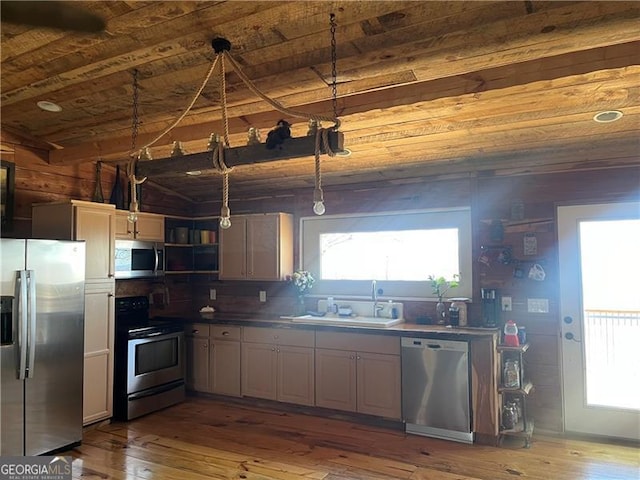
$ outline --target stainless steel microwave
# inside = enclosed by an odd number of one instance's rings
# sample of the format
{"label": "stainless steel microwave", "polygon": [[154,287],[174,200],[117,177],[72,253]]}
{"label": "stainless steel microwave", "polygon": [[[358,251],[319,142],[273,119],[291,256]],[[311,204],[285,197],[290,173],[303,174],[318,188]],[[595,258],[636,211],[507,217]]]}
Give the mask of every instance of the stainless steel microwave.
{"label": "stainless steel microwave", "polygon": [[120,279],[143,278],[152,278],[159,277],[164,275],[164,245],[160,243],[132,240],[116,240],[115,245],[115,278]]}

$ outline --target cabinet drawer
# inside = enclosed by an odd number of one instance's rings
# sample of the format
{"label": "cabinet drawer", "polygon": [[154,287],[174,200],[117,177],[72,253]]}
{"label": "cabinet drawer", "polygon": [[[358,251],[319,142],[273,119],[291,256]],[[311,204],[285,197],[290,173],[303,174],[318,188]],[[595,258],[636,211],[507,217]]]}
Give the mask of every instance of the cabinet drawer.
{"label": "cabinet drawer", "polygon": [[339,350],[391,354],[400,355],[400,338],[395,336],[390,336],[375,334],[364,334],[333,332],[320,331],[316,333],[316,347],[321,348]]}
{"label": "cabinet drawer", "polygon": [[241,329],[239,326],[217,325],[210,325],[209,333],[211,338],[223,340],[232,340],[239,341],[241,337]]}
{"label": "cabinet drawer", "polygon": [[184,332],[186,336],[195,337],[204,337],[209,338],[209,324],[203,324],[197,323],[195,324],[189,324],[185,325],[185,329]]}
{"label": "cabinet drawer", "polygon": [[243,342],[263,343],[283,345],[309,347],[313,347],[315,342],[315,332],[306,330],[287,329],[255,327],[243,327]]}

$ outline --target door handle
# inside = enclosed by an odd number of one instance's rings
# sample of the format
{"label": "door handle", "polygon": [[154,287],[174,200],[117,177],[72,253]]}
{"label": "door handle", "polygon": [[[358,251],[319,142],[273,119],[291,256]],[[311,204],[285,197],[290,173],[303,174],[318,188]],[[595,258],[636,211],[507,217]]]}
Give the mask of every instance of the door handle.
{"label": "door handle", "polygon": [[28,341],[29,357],[27,377],[33,378],[34,374],[35,356],[36,334],[36,290],[35,271],[31,270],[27,270],[29,305],[28,309],[29,315],[29,339]]}
{"label": "door handle", "polygon": [[27,272],[26,270],[18,271],[18,342],[18,353],[19,357],[18,374],[18,379],[23,380],[26,378],[27,361],[27,350],[28,324],[27,320],[28,300],[28,288],[26,276]]}

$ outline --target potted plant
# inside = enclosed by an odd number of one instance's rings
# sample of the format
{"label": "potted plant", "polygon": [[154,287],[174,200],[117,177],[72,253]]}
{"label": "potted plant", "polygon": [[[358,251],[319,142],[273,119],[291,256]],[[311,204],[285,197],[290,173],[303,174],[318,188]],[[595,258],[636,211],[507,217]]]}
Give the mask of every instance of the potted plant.
{"label": "potted plant", "polygon": [[306,311],[304,300],[304,296],[312,287],[315,281],[315,279],[311,273],[311,272],[304,270],[297,270],[292,275],[290,279],[296,290],[298,302],[298,315],[304,315]]}
{"label": "potted plant", "polygon": [[452,280],[447,280],[444,276],[437,277],[433,275],[429,275],[428,279],[431,283],[432,293],[436,295],[438,299],[436,307],[437,324],[445,324],[446,310],[443,301],[444,295],[452,288],[456,288],[459,284],[459,274],[454,274]]}

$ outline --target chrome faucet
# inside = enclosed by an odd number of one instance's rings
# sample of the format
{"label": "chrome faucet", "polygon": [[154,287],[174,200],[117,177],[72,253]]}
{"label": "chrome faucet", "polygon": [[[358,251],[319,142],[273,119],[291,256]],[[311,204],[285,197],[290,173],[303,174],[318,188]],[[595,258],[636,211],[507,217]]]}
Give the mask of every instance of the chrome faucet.
{"label": "chrome faucet", "polygon": [[373,306],[373,317],[376,318],[378,317],[380,312],[384,307],[384,305],[378,305],[377,290],[376,280],[372,280],[372,299],[374,303]]}

